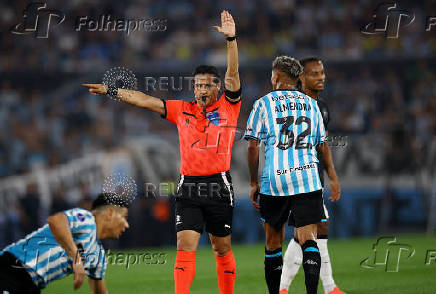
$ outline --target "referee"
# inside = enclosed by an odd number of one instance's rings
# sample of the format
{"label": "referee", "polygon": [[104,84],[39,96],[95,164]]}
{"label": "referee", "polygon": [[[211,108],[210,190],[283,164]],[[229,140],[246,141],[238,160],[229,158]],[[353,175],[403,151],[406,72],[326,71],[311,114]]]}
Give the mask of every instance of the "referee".
{"label": "referee", "polygon": [[105,252],[100,240],[109,238],[116,239],[129,227],[127,220],[128,210],[125,203],[119,201],[116,195],[109,193],[102,193],[94,201],[92,205],[92,211],[76,208],[55,214],[49,217],[46,225],[0,251],[0,293],[7,291],[12,294],[31,294],[38,293],[51,282],[65,277],[74,272],[73,286],[76,291],[83,284],[84,276],[88,276],[89,285],[93,294],[108,294],[104,279],[106,264]]}
{"label": "referee", "polygon": [[[270,294],[278,294],[283,263],[282,254],[282,245],[284,237],[284,226],[292,210],[297,236],[303,252],[303,264],[307,294],[317,294],[317,289],[321,263],[320,253],[316,241],[317,223],[325,218],[322,195],[322,186],[318,170],[317,147],[326,141],[326,134],[321,113],[315,100],[296,89],[296,85],[299,77],[303,72],[303,68],[298,60],[285,56],[280,56],[275,59],[272,66],[272,74],[271,79],[273,91],[256,100],[247,123],[245,138],[249,141],[248,150],[248,160],[251,187],[250,198],[255,208],[260,209],[261,219],[264,223],[266,239],[265,258],[265,278]],[[258,181],[259,149],[260,140],[265,143],[265,164],[260,185]]]}
{"label": "referee", "polygon": [[235,23],[229,12],[223,11],[221,15],[221,27],[215,26],[218,31],[227,37],[227,70],[225,76],[224,94],[218,96],[221,86],[219,72],[214,66],[204,65],[198,66],[194,72],[194,91],[195,101],[189,102],[182,100],[161,100],[138,91],[119,89],[112,89],[100,84],[84,84],[92,94],[116,94],[119,99],[126,102],[160,114],[164,118],[177,126],[179,136],[181,159],[180,176],[175,207],[177,239],[177,253],[174,270],[175,294],[188,294],[194,277],[195,269],[195,252],[204,228],[209,234],[216,260],[219,292],[223,294],[233,294],[235,278],[235,261],[231,248],[232,221],[234,201],[230,173],[231,152],[241,105],[241,88],[238,69],[238,54],[235,31]]}

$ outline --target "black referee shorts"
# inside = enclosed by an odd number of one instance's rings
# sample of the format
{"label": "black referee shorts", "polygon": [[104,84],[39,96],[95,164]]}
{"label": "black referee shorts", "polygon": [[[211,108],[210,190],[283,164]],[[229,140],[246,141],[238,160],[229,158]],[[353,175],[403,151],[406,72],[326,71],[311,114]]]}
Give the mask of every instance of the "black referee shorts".
{"label": "black referee shorts", "polygon": [[201,234],[205,226],[206,232],[218,237],[224,237],[232,233],[232,226],[234,199],[230,172],[225,172],[208,176],[181,176],[177,191],[175,207],[175,212],[176,216],[175,221],[176,231],[193,230]]}
{"label": "black referee shorts", "polygon": [[269,223],[276,231],[280,231],[290,215],[293,217],[293,223],[295,227],[302,227],[311,224],[315,224],[326,218],[324,211],[322,194],[322,190],[318,190],[313,192],[297,194],[290,196],[275,196],[260,194],[260,198],[259,200],[261,217],[263,221]]}
{"label": "black referee shorts", "polygon": [[39,288],[34,284],[30,276],[24,268],[21,262],[13,255],[8,252],[4,252],[0,257],[0,293],[3,293],[3,291],[7,291],[11,294],[37,294],[41,293]]}

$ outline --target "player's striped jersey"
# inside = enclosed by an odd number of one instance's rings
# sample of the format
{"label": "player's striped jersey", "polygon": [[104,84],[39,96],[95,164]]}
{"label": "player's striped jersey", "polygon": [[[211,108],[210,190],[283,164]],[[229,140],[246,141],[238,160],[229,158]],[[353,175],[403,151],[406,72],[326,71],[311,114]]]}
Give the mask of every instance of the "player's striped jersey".
{"label": "player's striped jersey", "polygon": [[254,102],[245,133],[245,138],[263,141],[265,145],[265,164],[261,178],[261,193],[267,195],[284,196],[310,192],[322,189],[320,179],[317,168],[318,162],[316,155],[316,145],[326,141],[326,134],[321,113],[317,105],[317,101],[298,91],[282,90],[275,90]]}
{"label": "player's striped jersey", "polygon": [[[62,278],[73,272],[72,265],[73,260],[57,242],[48,225],[48,223],[36,231],[28,235],[23,239],[6,247],[3,251],[13,254],[23,265],[32,278],[33,282],[40,288],[44,288],[49,282]],[[82,253],[82,259],[85,270],[85,274],[92,279],[103,279],[106,267],[106,263],[105,252],[101,242],[97,238],[97,232],[95,218],[91,212],[80,208],[76,208],[62,212],[67,216],[74,241]]]}

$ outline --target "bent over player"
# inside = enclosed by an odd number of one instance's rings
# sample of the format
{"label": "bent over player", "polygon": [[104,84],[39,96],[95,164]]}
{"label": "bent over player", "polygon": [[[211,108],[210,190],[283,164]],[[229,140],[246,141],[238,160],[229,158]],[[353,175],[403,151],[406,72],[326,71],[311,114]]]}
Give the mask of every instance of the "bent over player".
{"label": "bent over player", "polygon": [[[315,100],[297,90],[296,86],[303,69],[298,60],[285,56],[280,56],[273,61],[271,81],[274,90],[255,101],[247,125],[245,137],[249,142],[248,147],[248,160],[251,187],[250,198],[254,207],[260,210],[261,218],[264,224],[266,238],[265,259],[265,278],[270,294],[278,294],[283,263],[282,254],[282,245],[284,237],[284,226],[292,210],[296,231],[303,253],[303,264],[307,294],[317,294],[318,281],[321,263],[320,253],[316,241],[317,223],[325,218],[322,196],[322,187],[318,171],[318,160],[316,156],[316,149],[327,140],[321,113]],[[259,144],[262,140],[265,145],[265,164],[259,186],[258,177],[259,155]]]}
{"label": "bent over player", "polygon": [[0,253],[0,293],[7,291],[11,293],[29,294],[38,293],[51,282],[62,278],[74,272],[74,280],[73,285],[74,289],[80,288],[84,280],[84,275],[88,276],[89,285],[93,294],[108,294],[104,279],[106,264],[105,252],[100,240],[111,238],[116,240],[129,226],[127,220],[128,210],[125,202],[119,200],[118,196],[112,193],[102,193],[94,201],[92,205],[92,211],[76,208],[55,214],[49,217],[46,225],[28,235],[23,239],[4,248]]}
{"label": "bent over player", "polygon": [[[299,60],[304,69],[303,73],[300,77],[302,92],[316,100],[320,109],[327,135],[329,134],[327,129],[330,119],[330,115],[329,110],[325,101],[319,98],[319,93],[324,89],[325,79],[325,75],[323,63],[319,58],[312,57]],[[345,294],[336,285],[333,278],[331,265],[327,245],[329,226],[329,222],[327,210],[324,205],[327,218],[317,224],[317,243],[320,251],[321,261],[320,278],[322,282],[325,294]],[[302,252],[296,234],[288,246],[284,258],[283,268],[280,285],[280,294],[287,294],[289,286],[297,273],[300,267],[302,260]],[[330,149],[328,144],[323,144],[319,150],[317,156],[319,160],[318,169],[322,185],[324,186],[324,169],[326,170],[330,183],[331,196],[328,198],[332,201],[337,201],[340,197],[340,187],[334,166]],[[290,218],[290,223],[292,226],[292,212]]]}
{"label": "bent over player", "polygon": [[107,89],[106,85],[94,84],[85,84],[93,94],[106,94],[107,91],[116,93],[118,98],[126,102],[158,113],[172,123],[177,125],[179,137],[181,158],[180,179],[177,191],[176,208],[177,253],[174,270],[175,294],[185,294],[189,292],[195,271],[195,254],[204,226],[209,235],[216,260],[219,290],[221,294],[233,293],[235,278],[235,261],[231,248],[231,239],[233,208],[234,203],[230,172],[231,152],[241,105],[241,88],[238,70],[238,55],[234,20],[226,10],[221,15],[221,27],[214,27],[227,37],[227,67],[224,92],[219,98],[218,94],[221,87],[218,70],[213,66],[205,65],[197,67],[194,72],[194,89],[195,101],[189,102],[181,100],[161,100],[137,91],[118,89]]}

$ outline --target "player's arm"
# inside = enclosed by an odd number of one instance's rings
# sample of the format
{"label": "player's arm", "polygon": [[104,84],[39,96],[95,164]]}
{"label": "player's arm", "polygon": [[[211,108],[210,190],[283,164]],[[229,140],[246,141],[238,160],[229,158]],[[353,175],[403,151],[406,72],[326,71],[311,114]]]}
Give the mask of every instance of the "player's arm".
{"label": "player's arm", "polygon": [[80,288],[83,283],[84,279],[85,273],[80,254],[76,245],[73,240],[72,232],[71,231],[68,220],[66,215],[62,213],[58,213],[53,215],[48,218],[48,224],[51,231],[56,240],[59,244],[67,253],[73,260],[74,281],[73,284],[75,290]]}
{"label": "player's arm", "polygon": [[257,209],[261,208],[260,207],[257,200],[259,192],[258,172],[259,166],[259,150],[260,142],[254,139],[248,139],[248,146],[247,159],[249,168],[250,178],[250,184],[251,188],[250,195],[250,200],[253,206]]}
{"label": "player's arm", "polygon": [[318,150],[322,155],[322,157],[324,168],[327,174],[330,181],[330,185],[331,195],[329,196],[329,200],[332,201],[337,201],[340,199],[341,193],[341,188],[339,182],[338,177],[336,173],[330,148],[329,147],[327,142],[324,143],[319,145],[318,146]]}
{"label": "player's arm", "polygon": [[236,38],[236,32],[235,23],[232,16],[228,11],[224,10],[221,14],[221,27],[217,26],[214,26],[219,32],[223,34],[228,38],[232,39],[234,40],[227,40],[227,70],[225,76],[225,82],[226,96],[230,102],[238,102],[240,99],[241,92],[240,94],[241,87],[239,73],[238,50]]}
{"label": "player's arm", "polygon": [[108,294],[108,291],[105,284],[104,279],[99,280],[91,279],[93,278],[88,278],[88,280],[92,293],[93,294]]}
{"label": "player's arm", "polygon": [[[161,99],[151,96],[139,91],[133,90],[122,89],[114,89],[116,92],[117,98],[127,103],[150,110],[164,116],[165,110],[164,102]],[[107,85],[99,84],[82,84],[83,86],[88,87],[91,94],[98,95],[103,95],[108,93],[108,89]]]}

